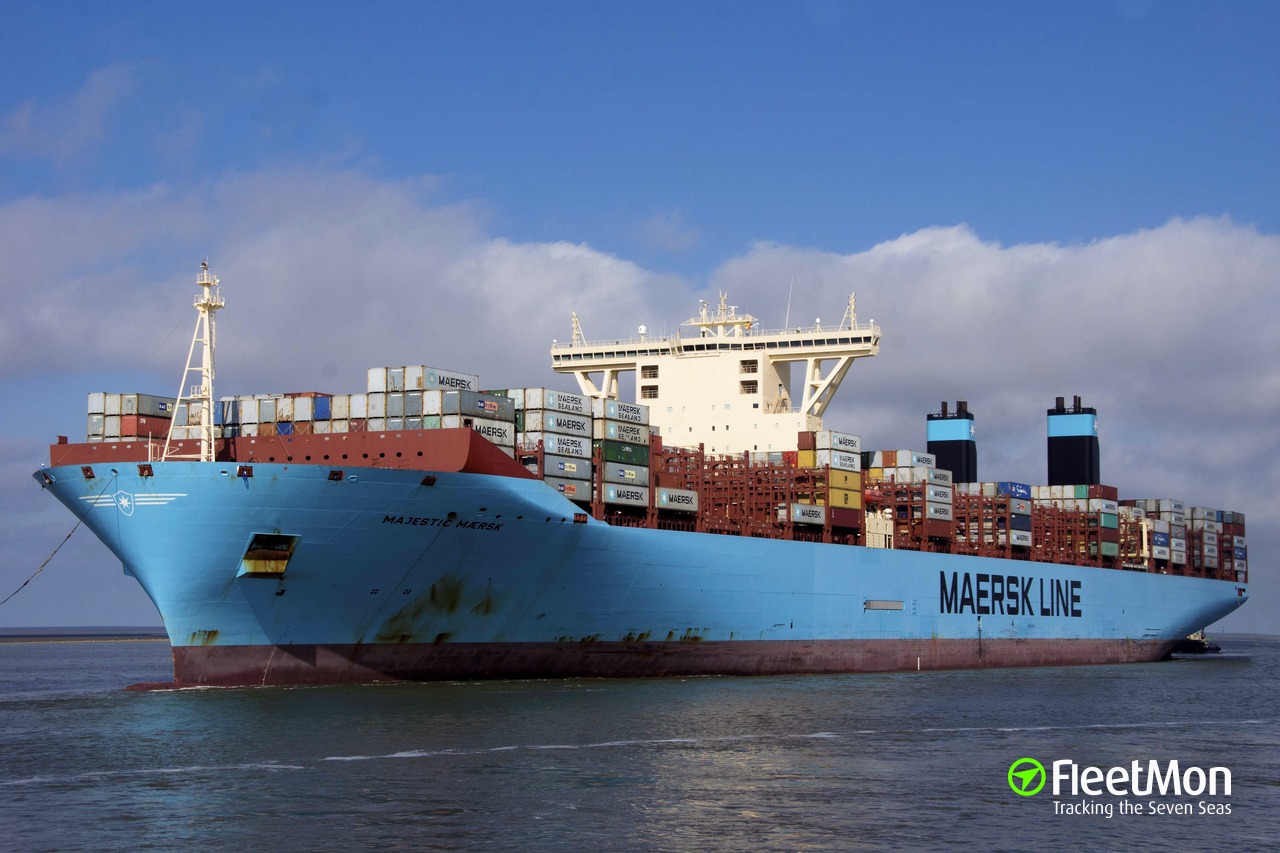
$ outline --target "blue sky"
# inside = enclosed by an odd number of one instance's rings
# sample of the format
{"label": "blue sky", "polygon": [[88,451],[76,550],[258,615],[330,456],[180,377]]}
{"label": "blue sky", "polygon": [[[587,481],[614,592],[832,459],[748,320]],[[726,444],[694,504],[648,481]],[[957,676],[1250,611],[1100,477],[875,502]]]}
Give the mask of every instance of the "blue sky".
{"label": "blue sky", "polygon": [[[1266,557],[1280,545],[1268,484],[1280,480],[1276,299],[1280,289],[1280,50],[1280,7],[1270,3],[1129,2],[1069,3],[319,3],[7,3],[0,22],[0,291],[9,306],[0,324],[0,505],[5,515],[0,587],[21,584],[66,532],[69,516],[28,482],[54,434],[78,435],[87,390],[173,392],[189,338],[191,275],[205,255],[228,288],[219,393],[293,390],[359,391],[366,366],[422,362],[480,373],[488,385],[564,384],[549,371],[546,347],[577,310],[590,337],[674,326],[720,288],[744,309],[780,326],[791,281],[797,312],[835,318],[854,289],[862,312],[885,326],[883,355],[852,372],[827,420],[879,447],[923,445],[923,414],[943,399],[967,398],[978,415],[983,478],[1043,482],[1043,412],[1055,396],[1079,394],[1101,411],[1104,478],[1130,497],[1170,497],[1249,513],[1257,599],[1234,620],[1235,628],[1276,630],[1277,578]],[[101,547],[76,540],[0,614],[0,625],[137,623],[155,615]]]}

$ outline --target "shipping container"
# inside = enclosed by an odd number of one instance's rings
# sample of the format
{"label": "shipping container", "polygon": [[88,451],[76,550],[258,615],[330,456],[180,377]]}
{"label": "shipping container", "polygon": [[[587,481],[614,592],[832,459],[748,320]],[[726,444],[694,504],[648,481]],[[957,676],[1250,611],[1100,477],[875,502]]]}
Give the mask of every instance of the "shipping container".
{"label": "shipping container", "polygon": [[591,501],[593,494],[593,488],[590,480],[578,480],[550,477],[546,477],[543,481],[572,500],[583,502]]}
{"label": "shipping container", "polygon": [[[540,424],[543,432],[571,435],[587,438],[592,437],[592,421],[590,417],[586,417],[564,413],[542,410],[526,410],[526,427],[535,424]],[[531,421],[534,416],[538,419]]]}
{"label": "shipping container", "polygon": [[1005,481],[996,482],[996,491],[998,495],[1014,498],[1027,499],[1031,499],[1031,490],[1029,485],[1020,483]]}
{"label": "shipping container", "polygon": [[650,474],[648,467],[639,466],[622,463],[605,461],[602,477],[607,482],[629,485],[649,486]]}
{"label": "shipping container", "polygon": [[815,450],[832,450],[855,454],[861,454],[861,441],[860,436],[827,430],[815,432]]}
{"label": "shipping container", "polygon": [[861,472],[850,471],[846,471],[838,469],[831,469],[828,478],[828,484],[830,488],[837,489],[862,490],[863,476]]}
{"label": "shipping container", "polygon": [[568,457],[545,455],[542,473],[546,476],[570,479],[587,480],[591,479],[591,461],[575,457]]}
{"label": "shipping container", "polygon": [[948,486],[928,485],[925,488],[925,497],[927,501],[938,503],[944,503],[949,504],[953,503],[954,496],[952,487]]}
{"label": "shipping container", "polygon": [[861,491],[844,489],[831,488],[828,493],[827,506],[859,510],[863,508],[863,496]]}
{"label": "shipping container", "polygon": [[666,488],[657,488],[656,493],[656,500],[655,504],[658,509],[675,511],[692,512],[697,512],[699,508],[699,496],[696,491]]}
{"label": "shipping container", "polygon": [[368,419],[384,419],[388,416],[387,397],[387,393],[370,392],[367,396]]}
{"label": "shipping container", "polygon": [[649,462],[649,447],[644,445],[638,445],[621,442],[602,440],[593,444],[600,446],[602,452],[602,456],[605,461],[648,466]]}
{"label": "shipping container", "polygon": [[859,454],[827,449],[829,450],[816,450],[816,467],[829,466],[834,469],[849,471],[861,471],[861,458]]}
{"label": "shipping container", "polygon": [[607,504],[618,504],[645,507],[649,506],[649,488],[647,487],[614,484],[610,483],[603,486],[603,501]]}
{"label": "shipping container", "polygon": [[604,420],[595,420],[592,426],[594,439],[603,440],[613,440],[636,444],[648,444],[651,436],[650,427],[634,423]]}
{"label": "shipping container", "polygon": [[925,507],[926,507],[925,518],[933,520],[950,521],[954,519],[952,504],[944,503],[926,502]]}
{"label": "shipping container", "polygon": [[440,424],[442,428],[452,428],[467,427],[472,429],[486,438],[492,443],[501,447],[515,448],[515,435],[514,424],[510,422],[463,415],[445,415],[440,417]]}
{"label": "shipping container", "polygon": [[632,423],[646,426],[650,425],[650,411],[648,406],[611,399],[594,398],[590,402],[591,406],[590,411],[595,418]]}
{"label": "shipping container", "polygon": [[788,504],[789,509],[781,506],[778,511],[780,520],[790,520],[793,524],[824,525],[826,518],[825,507],[811,504],[797,503]]}
{"label": "shipping container", "polygon": [[565,392],[542,388],[527,388],[522,390],[524,405],[520,408],[561,412],[590,417],[592,413],[592,400],[580,394]]}
{"label": "shipping container", "polygon": [[1015,530],[1008,531],[1008,544],[1015,547],[1031,547],[1033,543],[1032,531],[1020,530]]}

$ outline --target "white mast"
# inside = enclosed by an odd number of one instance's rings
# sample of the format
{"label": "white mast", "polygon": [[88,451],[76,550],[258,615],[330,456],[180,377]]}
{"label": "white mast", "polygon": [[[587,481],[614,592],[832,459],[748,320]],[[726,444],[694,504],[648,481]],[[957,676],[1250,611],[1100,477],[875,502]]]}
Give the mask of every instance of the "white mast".
{"label": "white mast", "polygon": [[[160,459],[197,459],[201,461],[214,461],[214,392],[215,312],[224,306],[217,278],[209,273],[207,258],[202,264],[196,283],[201,287],[194,300],[198,315],[186,366],[180,384],[177,401],[177,409],[187,408],[187,432],[194,428],[200,440],[199,454],[179,454],[171,450],[175,429],[180,429],[175,416]],[[187,386],[191,373],[198,374],[198,383]],[[196,364],[196,349],[199,344],[201,350],[200,361]]]}

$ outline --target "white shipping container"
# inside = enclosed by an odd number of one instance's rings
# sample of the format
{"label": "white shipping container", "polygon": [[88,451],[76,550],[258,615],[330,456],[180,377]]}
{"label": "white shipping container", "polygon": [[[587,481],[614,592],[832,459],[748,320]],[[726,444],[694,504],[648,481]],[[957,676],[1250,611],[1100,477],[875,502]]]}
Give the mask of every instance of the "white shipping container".
{"label": "white shipping container", "polygon": [[350,405],[351,395],[345,394],[334,395],[331,399],[331,420],[350,419]]}
{"label": "white shipping container", "polygon": [[924,473],[923,481],[931,484],[944,485],[954,485],[952,472],[944,469],[932,468],[922,466],[917,469],[917,476],[922,470]]}
{"label": "white shipping container", "polygon": [[526,428],[540,424],[544,432],[590,437],[592,436],[592,418],[563,413],[541,410],[531,410],[526,412]]}
{"label": "white shipping container", "polygon": [[103,435],[108,438],[116,438],[121,436],[121,415],[105,415],[104,420]]}
{"label": "white shipping container", "polygon": [[560,435],[552,433],[536,432],[521,433],[521,444],[528,449],[534,449],[540,440],[545,453],[562,456],[569,456],[586,459],[590,459],[592,455],[592,444],[590,440],[581,437]]}
{"label": "white shipping container", "polygon": [[313,434],[329,434],[333,432],[331,420],[320,420],[313,423]]}
{"label": "white shipping container", "polygon": [[1187,544],[1185,539],[1171,538],[1170,541],[1170,550],[1176,552],[1181,551],[1185,552]]}
{"label": "white shipping container", "polygon": [[442,428],[448,428],[469,427],[482,435],[495,445],[514,448],[515,440],[515,433],[514,424],[510,422],[462,415],[445,415],[440,417],[440,424]]}
{"label": "white shipping container", "polygon": [[916,451],[906,450],[898,450],[897,462],[899,466],[913,466],[936,467],[937,463],[935,455]]}
{"label": "white shipping container", "polygon": [[412,390],[442,390],[479,392],[479,376],[423,366],[422,385]]}
{"label": "white shipping container", "polygon": [[816,461],[818,466],[829,466],[834,469],[848,471],[861,471],[861,459],[860,454],[827,449],[816,451]]}
{"label": "white shipping container", "polygon": [[650,441],[650,427],[634,423],[605,420],[594,420],[592,424],[592,435],[596,439],[619,441],[633,444],[648,445]]}
{"label": "white shipping container", "polygon": [[1174,499],[1159,499],[1158,504],[1158,510],[1162,513],[1169,512],[1181,514],[1185,514],[1185,501]]}
{"label": "white shipping container", "polygon": [[[791,503],[789,511],[789,518],[792,523],[800,524],[821,525],[825,524],[825,507],[810,504]],[[779,508],[780,521],[788,517],[788,510]]]}
{"label": "white shipping container", "polygon": [[1032,535],[1030,531],[1018,531],[1014,530],[1008,532],[1009,542],[1010,545],[1016,547],[1030,547],[1032,544]]}
{"label": "white shipping container", "polygon": [[699,507],[699,496],[696,491],[665,488],[658,488],[656,495],[656,507],[664,510],[696,512]]}
{"label": "white shipping container", "polygon": [[362,419],[368,417],[368,404],[369,396],[366,394],[351,394],[349,404],[349,416],[353,419]]}
{"label": "white shipping container", "polygon": [[367,431],[372,432],[379,432],[386,431],[387,427],[387,419],[384,417],[372,417],[367,419]]}
{"label": "white shipping container", "polygon": [[87,402],[87,413],[92,414],[105,414],[105,400],[106,394],[103,392],[89,392]]}
{"label": "white shipping container", "polygon": [[508,389],[501,393],[513,400],[516,410],[524,410],[526,407],[526,398],[525,393],[526,389],[520,388]]}
{"label": "white shipping container", "polygon": [[953,491],[951,487],[947,486],[930,485],[925,488],[926,500],[931,502],[953,504]]}
{"label": "white shipping container", "polygon": [[330,433],[347,433],[350,429],[350,423],[349,419],[344,418],[342,419],[334,419],[330,421]]}
{"label": "white shipping container", "polygon": [[122,411],[122,394],[114,393],[106,393],[104,396],[104,402],[103,413],[107,415],[120,415]]}
{"label": "white shipping container", "polygon": [[649,468],[645,467],[606,461],[604,465],[603,479],[608,482],[630,485],[648,486],[650,478]]}
{"label": "white shipping container", "polygon": [[102,437],[104,434],[104,429],[105,425],[104,421],[106,416],[102,414],[89,414],[87,418],[87,429],[86,434],[90,437]]}
{"label": "white shipping container", "polygon": [[387,383],[386,378],[387,368],[372,368],[368,369],[368,374],[367,391],[371,393],[383,393],[387,391]]}
{"label": "white shipping container", "polygon": [[953,520],[953,508],[951,504],[927,501],[925,505],[926,510],[925,517],[928,519],[949,521]]}
{"label": "white shipping container", "polygon": [[524,395],[524,408],[563,412],[586,416],[590,416],[592,412],[592,401],[584,395],[542,388],[527,388],[522,390]]}
{"label": "white shipping container", "polygon": [[1211,548],[1217,548],[1219,545],[1219,538],[1217,533],[1205,531],[1201,535],[1201,539],[1202,543],[1206,549]]}
{"label": "white shipping container", "polygon": [[1160,519],[1151,520],[1153,531],[1160,533],[1170,533],[1170,524],[1168,521]]}
{"label": "white shipping container", "polygon": [[1247,547],[1246,537],[1238,535],[1233,535],[1232,540],[1233,547]]}
{"label": "white shipping container", "polygon": [[824,430],[816,432],[816,450],[835,450],[850,453],[861,453],[861,441],[860,436],[828,430]]}
{"label": "white shipping container", "polygon": [[384,419],[387,415],[387,407],[386,403],[387,395],[383,393],[372,392],[367,395],[367,408],[368,412],[367,417],[371,419]]}
{"label": "white shipping container", "polygon": [[1118,502],[1111,500],[1094,498],[1089,500],[1088,511],[1096,513],[1101,512],[1101,513],[1118,514]]}
{"label": "white shipping container", "polygon": [[1169,560],[1171,552],[1169,547],[1162,546],[1153,546],[1151,550],[1153,558],[1160,560]]}
{"label": "white shipping container", "polygon": [[604,504],[620,504],[645,507],[649,506],[649,488],[647,487],[613,484],[605,484],[604,489]]}
{"label": "white shipping container", "polygon": [[1187,562],[1187,555],[1185,551],[1177,551],[1175,550],[1171,552],[1170,562],[1175,565],[1185,565]]}
{"label": "white shipping container", "polygon": [[591,403],[591,414],[597,418],[633,423],[648,426],[650,422],[649,406],[612,399],[592,398]]}
{"label": "white shipping container", "polygon": [[256,437],[259,433],[259,425],[256,423],[242,423],[240,426],[240,435],[246,437]]}
{"label": "white shipping container", "polygon": [[416,392],[421,394],[421,407],[424,415],[433,416],[444,414],[443,409],[443,397],[446,392],[438,390],[425,390],[427,391]]}

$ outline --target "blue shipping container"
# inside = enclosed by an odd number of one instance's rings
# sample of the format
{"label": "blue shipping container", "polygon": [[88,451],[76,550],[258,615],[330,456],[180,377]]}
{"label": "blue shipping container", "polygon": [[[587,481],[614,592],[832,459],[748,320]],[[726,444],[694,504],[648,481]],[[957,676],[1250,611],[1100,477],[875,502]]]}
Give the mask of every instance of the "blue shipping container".
{"label": "blue shipping container", "polygon": [[1168,533],[1154,532],[1152,534],[1152,544],[1157,547],[1169,547],[1170,543],[1170,536]]}
{"label": "blue shipping container", "polygon": [[331,420],[331,397],[327,396],[318,396],[313,399],[313,420]]}
{"label": "blue shipping container", "polygon": [[1020,531],[1032,531],[1032,519],[1030,515],[1011,514],[1009,518],[1009,525],[1011,530]]}
{"label": "blue shipping container", "polygon": [[1029,485],[1020,483],[1010,482],[998,482],[996,485],[997,491],[1000,495],[1014,498],[1031,499],[1031,489]]}
{"label": "blue shipping container", "polygon": [[1235,547],[1233,550],[1234,559],[1238,561],[1245,561],[1247,558],[1247,550],[1243,547]]}
{"label": "blue shipping container", "polygon": [[280,435],[289,435],[293,434],[293,423],[291,422],[283,421],[276,424],[277,434]]}

